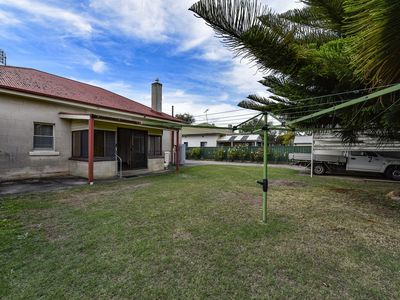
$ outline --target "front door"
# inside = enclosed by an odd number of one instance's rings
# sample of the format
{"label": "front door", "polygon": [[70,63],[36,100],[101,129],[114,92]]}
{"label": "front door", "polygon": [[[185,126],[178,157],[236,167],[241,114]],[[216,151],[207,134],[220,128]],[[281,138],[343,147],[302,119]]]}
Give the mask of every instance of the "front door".
{"label": "front door", "polygon": [[147,168],[147,131],[142,131],[123,128],[118,128],[118,154],[122,160],[122,169],[125,170],[140,169]]}
{"label": "front door", "polygon": [[133,159],[133,167],[134,169],[138,169],[147,168],[147,132],[143,131],[133,131],[133,146],[132,151]]}

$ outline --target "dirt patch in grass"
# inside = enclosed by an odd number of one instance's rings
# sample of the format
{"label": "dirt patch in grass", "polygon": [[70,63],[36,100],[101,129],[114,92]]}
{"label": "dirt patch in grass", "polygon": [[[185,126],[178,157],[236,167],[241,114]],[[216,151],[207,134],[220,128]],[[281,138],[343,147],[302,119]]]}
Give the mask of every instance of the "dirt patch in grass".
{"label": "dirt patch in grass", "polygon": [[111,186],[107,189],[98,190],[96,189],[92,190],[88,190],[78,194],[74,194],[73,196],[69,195],[66,197],[62,197],[57,201],[61,203],[70,205],[76,208],[85,209],[91,204],[98,202],[102,198],[108,196],[115,195],[121,193],[127,193],[131,192],[147,187],[151,185],[151,183],[141,183],[139,184],[127,184],[123,185]]}
{"label": "dirt patch in grass", "polygon": [[188,240],[192,239],[192,234],[189,232],[182,229],[176,229],[172,236],[174,240]]}
{"label": "dirt patch in grass", "polygon": [[357,192],[357,193],[362,192],[364,191],[362,191],[357,189],[343,188],[331,188],[330,190],[337,193],[344,194],[352,193]]}
{"label": "dirt patch in grass", "polygon": [[252,193],[248,193],[237,191],[231,191],[229,192],[223,192],[222,195],[224,199],[230,199],[244,203],[250,203],[253,205],[260,206],[262,202],[262,198],[261,194],[256,196],[251,194]]}
{"label": "dirt patch in grass", "polygon": [[303,187],[307,186],[307,183],[299,181],[283,180],[270,180],[269,183],[270,186],[278,186],[295,187]]}

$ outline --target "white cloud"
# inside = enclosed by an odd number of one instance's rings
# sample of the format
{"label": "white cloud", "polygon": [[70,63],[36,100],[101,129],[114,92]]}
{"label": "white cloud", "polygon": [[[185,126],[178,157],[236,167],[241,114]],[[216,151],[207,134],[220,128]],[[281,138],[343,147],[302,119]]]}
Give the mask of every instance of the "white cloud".
{"label": "white cloud", "polygon": [[16,25],[21,23],[13,14],[3,11],[0,10],[0,25]]}
{"label": "white cloud", "polygon": [[257,94],[263,96],[267,96],[266,87],[265,87],[257,81],[262,79],[265,73],[260,70],[252,63],[247,59],[243,59],[235,58],[229,70],[221,74],[219,81],[223,85],[232,87],[239,94],[243,95],[245,97],[250,94]]}
{"label": "white cloud", "polygon": [[127,35],[142,39],[148,41],[164,41],[167,37],[166,28],[167,30],[166,16],[164,4],[162,0],[154,0],[150,1],[140,0],[92,0],[89,6],[99,14],[108,19],[107,25],[111,29],[115,29],[115,27],[123,32]]}
{"label": "white cloud", "polygon": [[187,9],[196,1],[190,0],[155,0],[151,1],[139,0],[91,0],[90,5],[99,18],[109,21],[102,25],[111,30],[117,30],[121,31],[128,36],[137,38],[149,42],[169,42],[175,44],[177,52],[185,52],[191,50],[196,50],[200,52],[198,56],[203,59],[215,61],[222,60],[226,60],[228,52],[220,43],[214,36],[213,30],[205,24],[203,20],[197,18]]}
{"label": "white cloud", "polygon": [[297,1],[293,0],[262,0],[261,3],[266,5],[274,10],[274,11],[279,12],[284,12],[291,9],[298,8],[299,8],[305,5],[298,0]]}
{"label": "white cloud", "polygon": [[92,64],[92,70],[97,73],[101,73],[105,72],[105,71],[107,68],[106,64],[104,64],[106,63],[98,59]]}
{"label": "white cloud", "polygon": [[[222,46],[219,40],[214,37],[214,32],[210,27],[206,25],[203,19],[197,18],[188,10],[197,0],[155,0],[151,1],[145,0],[90,0],[90,6],[100,19],[109,21],[103,21],[104,25],[110,30],[120,30],[126,35],[144,40],[150,42],[172,42],[176,44],[176,50],[179,52],[185,52],[191,50],[195,50],[199,52],[197,57],[205,60],[214,61],[226,61],[232,57],[232,53]],[[302,4],[293,0],[263,0],[262,3],[267,5],[273,9],[280,12],[292,8],[301,6]]]}
{"label": "white cloud", "polygon": [[42,18],[47,20],[58,21],[65,23],[64,28],[71,34],[81,36],[89,36],[93,32],[93,28],[88,18],[74,12],[54,6],[46,4],[41,1],[15,0],[11,1],[5,0],[0,0],[0,4],[11,7],[16,8],[25,12],[37,18]]}

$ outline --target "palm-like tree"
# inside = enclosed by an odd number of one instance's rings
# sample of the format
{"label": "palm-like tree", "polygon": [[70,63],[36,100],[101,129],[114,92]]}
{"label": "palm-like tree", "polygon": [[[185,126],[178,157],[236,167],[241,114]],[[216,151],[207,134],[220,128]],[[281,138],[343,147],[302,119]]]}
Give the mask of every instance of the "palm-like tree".
{"label": "palm-like tree", "polygon": [[400,1],[396,0],[349,0],[344,3],[344,8],[346,15],[346,19],[345,30],[353,37],[352,46],[354,54],[353,64],[357,73],[370,83],[376,85],[389,84],[395,82],[400,82],[400,62],[399,58],[400,52],[400,37],[399,33],[400,25]]}
{"label": "palm-like tree", "polygon": [[[286,119],[292,119],[367,93],[372,78],[375,82],[378,75],[365,72],[359,62],[371,59],[367,50],[361,51],[357,45],[364,41],[360,37],[365,31],[365,23],[359,20],[363,18],[362,11],[355,8],[357,1],[359,5],[369,1],[361,0],[354,1],[346,0],[304,0],[305,7],[278,14],[252,0],[201,0],[189,8],[213,28],[224,44],[238,55],[249,58],[268,74],[260,81],[272,95],[267,98],[251,95],[245,100],[238,103],[241,107],[271,112]],[[356,132],[367,128],[369,132],[392,138],[400,130],[400,121],[393,123],[390,114],[395,111],[399,112],[399,106],[392,105],[396,98],[382,99],[301,124],[305,128],[316,128],[323,129],[340,127],[345,138],[351,141]],[[371,34],[379,35],[377,30],[372,30]],[[331,97],[320,97],[328,94],[336,94]],[[388,84],[393,82],[384,79],[383,83]],[[380,72],[387,75],[391,71]],[[377,24],[374,28],[381,28]]]}

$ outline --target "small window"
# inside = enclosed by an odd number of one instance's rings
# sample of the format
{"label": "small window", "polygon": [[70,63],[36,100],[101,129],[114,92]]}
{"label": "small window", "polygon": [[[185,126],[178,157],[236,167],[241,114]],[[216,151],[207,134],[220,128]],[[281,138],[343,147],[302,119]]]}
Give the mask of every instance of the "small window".
{"label": "small window", "polygon": [[206,147],[207,146],[207,142],[203,141],[201,142],[200,143],[200,147]]}
{"label": "small window", "polygon": [[184,142],[184,143],[187,149],[188,145],[188,142]]}
{"label": "small window", "polygon": [[161,156],[162,154],[162,145],[161,136],[153,136],[151,134],[148,138],[149,142],[148,153],[149,157],[154,157]]}
{"label": "small window", "polygon": [[33,144],[33,148],[37,150],[53,150],[54,148],[54,124],[34,123],[34,131]]}

